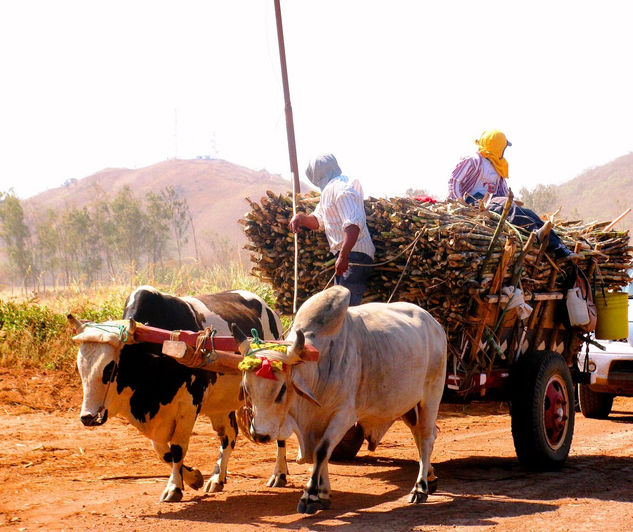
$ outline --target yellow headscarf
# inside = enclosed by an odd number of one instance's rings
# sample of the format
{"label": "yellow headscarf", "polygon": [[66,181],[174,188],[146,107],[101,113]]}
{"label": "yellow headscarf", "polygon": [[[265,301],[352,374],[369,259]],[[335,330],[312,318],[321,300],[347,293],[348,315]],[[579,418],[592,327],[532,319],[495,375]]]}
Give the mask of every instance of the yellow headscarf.
{"label": "yellow headscarf", "polygon": [[479,148],[479,153],[489,160],[499,175],[503,178],[508,178],[508,163],[506,159],[502,157],[504,150],[506,146],[512,144],[508,142],[504,133],[498,130],[494,129],[484,131],[478,140],[475,141]]}

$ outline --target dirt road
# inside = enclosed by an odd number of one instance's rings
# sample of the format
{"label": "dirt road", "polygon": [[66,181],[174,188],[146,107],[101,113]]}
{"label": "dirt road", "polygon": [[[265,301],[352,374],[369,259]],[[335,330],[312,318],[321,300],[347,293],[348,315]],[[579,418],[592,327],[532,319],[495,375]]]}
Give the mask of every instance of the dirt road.
{"label": "dirt road", "polygon": [[[330,465],[333,508],[308,517],[294,512],[304,483],[308,480],[309,466],[290,463],[289,486],[277,490],[264,486],[274,462],[274,446],[256,446],[241,437],[229,465],[230,477],[223,493],[209,495],[187,488],[182,502],[171,504],[158,502],[169,472],[156,458],[148,440],[118,418],[97,429],[82,428],[78,416],[81,394],[77,380],[58,373],[23,372],[19,376],[0,368],[0,430],[3,436],[0,451],[0,525],[10,530],[187,530],[240,531],[258,529],[329,531],[441,530],[454,528],[516,530],[631,530],[633,526],[633,399],[617,399],[609,420],[588,420],[578,413],[571,455],[560,472],[532,473],[520,469],[515,457],[506,405],[499,403],[443,405],[438,425],[440,430],[433,457],[440,484],[426,504],[411,506],[405,501],[417,474],[416,454],[410,433],[401,422],[394,425],[374,454],[362,449],[356,462]],[[186,462],[208,475],[213,469],[219,443],[206,419],[197,423]],[[289,458],[297,456],[295,439],[289,442]]]}

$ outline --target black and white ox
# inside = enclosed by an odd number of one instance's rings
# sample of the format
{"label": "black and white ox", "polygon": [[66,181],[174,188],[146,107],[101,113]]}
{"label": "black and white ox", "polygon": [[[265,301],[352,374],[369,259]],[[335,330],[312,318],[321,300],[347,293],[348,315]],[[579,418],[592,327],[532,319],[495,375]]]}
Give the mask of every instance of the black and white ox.
{"label": "black and white ox", "polygon": [[[161,354],[162,345],[146,343],[123,345],[117,330],[102,324],[87,326],[73,320],[78,333],[73,339],[80,344],[77,363],[83,386],[81,421],[86,426],[102,425],[111,416],[123,417],[151,440],[159,458],[171,466],[171,474],[161,497],[161,501],[176,502],[182,499],[183,482],[195,489],[201,488],[204,481],[199,471],[183,464],[193,427],[199,413],[210,419],[221,443],[219,457],[213,474],[205,485],[206,492],[221,491],[226,481],[227,465],[238,432],[235,411],[240,405],[240,375],[231,375],[188,368]],[[160,328],[172,330],[200,330],[207,327],[214,327],[219,335],[231,335],[229,324],[237,323],[246,330],[256,329],[262,339],[280,339],[282,332],[280,319],[257,295],[244,291],[233,291],[195,297],[175,297],[161,293],[151,287],[140,287],[127,298],[123,318]],[[285,442],[278,442],[276,465],[268,486],[283,486],[286,482]]]}
{"label": "black and white ox", "polygon": [[[426,501],[429,491],[427,481],[431,454],[436,435],[436,420],[445,382],[447,343],[445,331],[428,312],[410,303],[373,303],[349,307],[349,291],[344,287],[336,286],[310,297],[299,309],[288,339],[294,342],[286,353],[261,351],[254,354],[262,363],[245,356],[244,367],[266,367],[266,372],[245,371],[243,385],[252,405],[251,432],[256,440],[287,439],[293,432],[297,434],[304,460],[314,464],[311,476],[298,504],[297,511],[309,514],[330,506],[330,483],[328,477],[328,462],[334,448],[349,429],[357,422],[361,427],[372,451],[395,420],[401,418],[412,431],[419,455],[419,473],[408,502],[417,503]],[[318,363],[304,360],[306,342],[320,351]],[[246,345],[240,331],[233,328],[237,340]]]}

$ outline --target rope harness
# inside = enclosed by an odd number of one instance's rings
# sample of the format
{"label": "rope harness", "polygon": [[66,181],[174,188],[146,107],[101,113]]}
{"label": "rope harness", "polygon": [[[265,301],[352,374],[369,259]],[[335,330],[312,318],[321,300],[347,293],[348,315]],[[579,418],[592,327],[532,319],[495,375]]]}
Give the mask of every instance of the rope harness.
{"label": "rope harness", "polygon": [[124,325],[118,324],[98,323],[90,322],[86,322],[84,327],[90,327],[107,332],[112,332],[108,329],[115,329],[119,331],[119,340],[125,344],[129,339],[129,333],[127,329]]}
{"label": "rope harness", "polygon": [[[218,354],[215,348],[215,344],[214,339],[217,333],[216,329],[209,327],[204,329],[203,334],[199,335],[196,341],[196,345],[194,355],[195,357],[200,356],[201,361],[199,367],[201,368],[217,360],[218,358]],[[211,343],[211,349],[209,350],[205,348],[208,339]]]}

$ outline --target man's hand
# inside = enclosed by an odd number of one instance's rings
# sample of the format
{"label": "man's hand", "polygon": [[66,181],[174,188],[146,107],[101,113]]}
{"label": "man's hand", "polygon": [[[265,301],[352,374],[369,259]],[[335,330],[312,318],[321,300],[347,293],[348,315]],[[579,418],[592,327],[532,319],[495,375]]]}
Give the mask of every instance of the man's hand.
{"label": "man's hand", "polygon": [[291,227],[292,232],[297,233],[298,233],[301,227],[303,227],[303,217],[306,216],[302,213],[296,213],[292,218],[289,223],[290,229]]}
{"label": "man's hand", "polygon": [[342,246],[335,264],[335,272],[337,276],[339,276],[346,272],[349,266],[348,261],[349,254],[356,242],[360,233],[360,229],[357,225],[351,224],[344,228],[344,234]]}
{"label": "man's hand", "polygon": [[335,265],[335,275],[339,276],[343,275],[348,269],[348,255],[341,252],[338,256]]}
{"label": "man's hand", "polygon": [[319,230],[319,223],[317,218],[313,215],[307,215],[303,213],[297,213],[292,218],[289,223],[291,229],[293,233],[298,233],[301,227],[305,227],[311,230]]}

